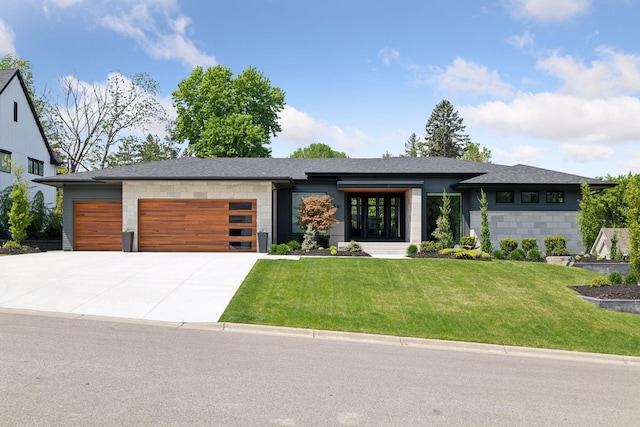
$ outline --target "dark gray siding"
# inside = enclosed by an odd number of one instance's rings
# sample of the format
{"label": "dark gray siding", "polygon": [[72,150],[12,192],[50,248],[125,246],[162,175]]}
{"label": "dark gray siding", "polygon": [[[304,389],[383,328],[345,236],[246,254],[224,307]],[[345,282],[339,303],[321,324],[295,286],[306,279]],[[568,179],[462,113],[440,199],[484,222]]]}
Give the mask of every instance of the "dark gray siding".
{"label": "dark gray siding", "polygon": [[122,185],[79,184],[65,184],[64,188],[63,205],[63,250],[68,251],[73,250],[73,237],[74,226],[73,222],[74,216],[74,201],[107,200],[122,200]]}

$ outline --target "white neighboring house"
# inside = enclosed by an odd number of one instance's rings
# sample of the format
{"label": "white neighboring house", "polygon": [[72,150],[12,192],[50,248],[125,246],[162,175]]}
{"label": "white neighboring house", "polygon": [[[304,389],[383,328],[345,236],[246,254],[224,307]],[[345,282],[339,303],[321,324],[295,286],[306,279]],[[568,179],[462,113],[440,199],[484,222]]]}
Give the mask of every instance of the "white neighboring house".
{"label": "white neighboring house", "polygon": [[611,259],[611,240],[613,239],[614,233],[617,237],[618,241],[616,245],[619,252],[627,256],[629,255],[629,251],[630,245],[629,246],[630,237],[628,228],[601,228],[595,240],[590,253],[592,253],[607,259]]}
{"label": "white neighboring house", "polygon": [[56,157],[47,140],[20,72],[15,69],[0,69],[0,191],[13,184],[14,176],[11,166],[11,162],[24,167],[23,178],[31,183],[31,198],[39,190],[43,192],[46,204],[49,208],[55,206],[56,195],[55,188],[33,182],[33,179],[44,176],[51,176],[56,174],[56,166],[62,164]]}

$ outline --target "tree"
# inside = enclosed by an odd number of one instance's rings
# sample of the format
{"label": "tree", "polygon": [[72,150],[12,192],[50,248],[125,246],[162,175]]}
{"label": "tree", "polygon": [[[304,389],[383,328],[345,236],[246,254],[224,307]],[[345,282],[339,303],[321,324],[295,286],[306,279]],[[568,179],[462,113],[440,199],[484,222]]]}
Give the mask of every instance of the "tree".
{"label": "tree", "polygon": [[481,147],[480,143],[469,142],[466,149],[461,156],[460,159],[463,160],[473,161],[483,163],[492,163],[491,160],[492,155],[490,150],[485,147]]}
{"label": "tree", "polygon": [[414,133],[412,133],[405,144],[405,152],[403,157],[418,157],[424,155],[423,148],[422,144],[421,144],[418,136]]}
{"label": "tree", "polygon": [[109,155],[107,159],[107,166],[114,167],[147,162],[172,159],[178,158],[179,150],[176,146],[176,142],[167,137],[162,142],[158,136],[148,134],[145,140],[143,140],[135,136],[129,136],[123,139],[116,152]]}
{"label": "tree", "polygon": [[490,234],[490,229],[488,221],[488,203],[487,199],[486,194],[482,188],[481,191],[481,196],[479,200],[480,205],[481,225],[480,239],[481,249],[484,252],[491,254],[493,251]]}
{"label": "tree", "polygon": [[425,127],[427,135],[425,145],[427,147],[426,154],[432,157],[438,157],[460,158],[466,149],[466,146],[469,141],[469,136],[463,133],[466,127],[463,123],[463,119],[458,116],[458,112],[453,110],[453,105],[447,100],[443,100],[434,109]]}
{"label": "tree", "polygon": [[63,96],[62,102],[47,109],[47,116],[53,127],[52,132],[53,146],[66,157],[69,172],[73,173],[83,169],[105,168],[111,149],[133,131],[144,131],[155,120],[166,121],[166,113],[157,98],[158,84],[145,73],[137,73],[129,79],[119,73],[114,73],[109,76],[106,86],[95,82],[89,85],[68,76],[61,78],[59,82]]}
{"label": "tree", "polygon": [[321,143],[313,143],[306,147],[299,148],[292,153],[289,157],[292,158],[347,158],[346,153],[333,150],[329,145]]}
{"label": "tree", "polygon": [[385,153],[382,154],[382,158],[384,159],[388,158],[392,158],[394,156],[387,150],[386,149]]}
{"label": "tree", "polygon": [[269,157],[271,153],[269,146],[271,137],[282,131],[278,121],[278,114],[284,107],[284,91],[274,86],[256,68],[250,67],[234,78],[230,69],[219,65],[205,70],[201,67],[196,67],[188,78],[180,82],[177,90],[173,92],[172,96],[177,115],[174,139],[179,142],[188,142],[188,151],[198,157]]}
{"label": "tree", "polygon": [[439,249],[449,248],[453,240],[453,235],[451,229],[449,216],[450,217],[451,212],[450,205],[450,200],[445,190],[443,190],[442,205],[440,208],[440,215],[437,219],[436,224],[436,228],[432,234],[435,239]]}
{"label": "tree", "polygon": [[630,178],[625,191],[625,200],[627,207],[626,213],[627,221],[627,226],[629,230],[629,261],[632,271],[637,274],[640,274],[640,175],[636,175]]}
{"label": "tree", "polygon": [[21,165],[12,164],[15,178],[12,191],[10,197],[12,203],[11,208],[8,214],[9,232],[10,232],[13,244],[10,246],[19,247],[26,235],[26,231],[32,219],[30,214],[29,189],[29,183],[21,177],[25,168]]}
{"label": "tree", "polygon": [[298,218],[298,224],[302,229],[306,229],[309,225],[316,231],[328,231],[337,221],[334,216],[337,210],[337,209],[332,203],[332,198],[328,195],[324,195],[322,196],[314,196],[303,198],[302,197],[301,204],[298,208],[299,215]]}
{"label": "tree", "polygon": [[581,240],[587,251],[590,251],[600,230],[603,225],[600,214],[601,210],[597,201],[588,184],[582,181],[581,186],[581,198],[579,201],[579,205],[578,222],[581,235]]}
{"label": "tree", "polygon": [[48,221],[49,214],[42,191],[37,191],[33,197],[30,208],[29,213],[32,219],[26,231],[27,236],[34,238],[41,238],[42,236]]}

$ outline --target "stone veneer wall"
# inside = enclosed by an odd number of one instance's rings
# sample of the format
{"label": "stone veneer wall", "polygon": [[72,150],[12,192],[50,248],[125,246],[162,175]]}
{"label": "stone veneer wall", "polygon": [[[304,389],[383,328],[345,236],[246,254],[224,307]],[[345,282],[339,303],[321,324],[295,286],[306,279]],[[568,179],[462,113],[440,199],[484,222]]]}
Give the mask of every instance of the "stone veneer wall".
{"label": "stone veneer wall", "polygon": [[257,199],[257,231],[266,230],[269,234],[269,245],[273,239],[272,220],[272,183],[267,181],[124,181],[122,189],[123,211],[123,229],[134,230],[134,251],[138,251],[138,199]]}
{"label": "stone veneer wall", "polygon": [[[544,238],[548,236],[557,235],[565,237],[567,241],[567,249],[573,254],[584,252],[577,218],[578,212],[547,211],[539,212],[531,211],[513,212],[488,211],[488,218],[492,243],[495,249],[499,248],[499,241],[504,238],[511,238],[520,241],[524,238],[537,238],[539,250],[544,251]],[[470,217],[470,227],[479,237],[481,226],[480,211],[472,211]]]}

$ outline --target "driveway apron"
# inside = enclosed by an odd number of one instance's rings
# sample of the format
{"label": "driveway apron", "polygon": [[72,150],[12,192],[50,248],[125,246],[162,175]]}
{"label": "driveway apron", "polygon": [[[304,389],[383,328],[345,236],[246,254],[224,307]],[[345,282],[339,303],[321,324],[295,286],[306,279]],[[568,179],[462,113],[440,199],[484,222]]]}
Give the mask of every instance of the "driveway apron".
{"label": "driveway apron", "polygon": [[0,257],[0,307],[9,308],[175,322],[217,322],[238,288],[257,260],[265,254],[247,253],[134,253],[112,252],[46,252],[44,253]]}

